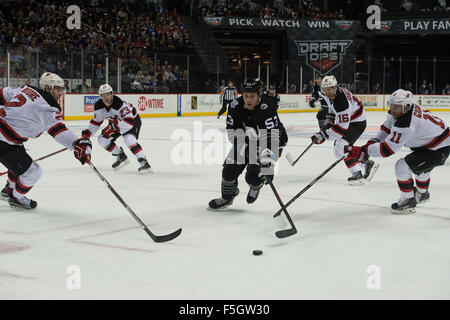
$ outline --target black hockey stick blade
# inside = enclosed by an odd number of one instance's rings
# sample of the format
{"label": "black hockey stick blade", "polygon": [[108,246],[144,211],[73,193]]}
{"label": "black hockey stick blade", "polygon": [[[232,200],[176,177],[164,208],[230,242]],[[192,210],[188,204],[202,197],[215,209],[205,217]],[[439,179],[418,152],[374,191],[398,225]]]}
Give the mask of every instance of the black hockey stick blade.
{"label": "black hockey stick blade", "polygon": [[181,228],[172,233],[165,235],[159,236],[152,233],[148,228],[140,219],[128,205],[117,192],[109,183],[106,179],[97,169],[92,162],[91,162],[89,158],[86,162],[97,175],[100,179],[100,180],[104,182],[108,188],[119,201],[133,217],[141,226],[144,230],[150,237],[153,241],[158,242],[166,242],[174,239],[180,235],[182,231]]}
{"label": "black hockey stick blade", "polygon": [[151,232],[148,228],[144,227],[145,232],[152,238],[152,240],[159,243],[160,242],[167,242],[172,240],[176,238],[181,234],[182,230],[182,228],[180,228],[177,230],[169,234],[165,235],[156,235]]}
{"label": "black hockey stick blade", "polygon": [[275,234],[278,238],[285,238],[293,235],[297,233],[297,230],[294,223],[288,213],[286,208],[281,199],[275,187],[271,181],[269,184],[278,202],[282,208],[289,223],[291,227],[290,229],[276,231]]}
{"label": "black hockey stick blade", "polygon": [[275,232],[275,235],[279,238],[281,239],[284,238],[291,236],[297,233],[297,229],[294,227],[289,229],[283,230],[282,230]]}

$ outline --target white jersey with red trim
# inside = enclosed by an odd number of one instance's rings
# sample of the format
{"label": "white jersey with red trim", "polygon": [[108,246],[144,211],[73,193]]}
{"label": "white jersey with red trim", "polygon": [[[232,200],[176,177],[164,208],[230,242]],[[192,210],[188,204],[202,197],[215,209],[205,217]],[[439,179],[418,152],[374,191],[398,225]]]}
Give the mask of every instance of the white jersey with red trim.
{"label": "white jersey with red trim", "polygon": [[38,138],[45,130],[56,140],[70,150],[74,150],[72,144],[77,138],[75,134],[66,128],[62,121],[61,109],[57,101],[48,93],[40,89],[33,87],[26,86],[19,88],[9,88],[11,87],[0,88],[0,126],[0,140],[12,145],[19,145],[31,138]]}
{"label": "white jersey with red trim", "polygon": [[445,122],[438,118],[433,116],[431,112],[423,109],[415,104],[409,111],[396,120],[389,112],[386,121],[381,125],[376,137],[380,142],[373,144],[368,147],[368,152],[369,156],[380,157],[387,157],[395,153],[403,146],[413,149],[420,148],[425,148],[431,150],[436,150],[450,145],[450,133],[449,128]]}
{"label": "white jersey with red trim", "polygon": [[118,96],[114,95],[113,100],[111,106],[106,106],[103,101],[99,99],[94,106],[94,115],[92,120],[90,121],[88,129],[93,136],[99,128],[102,123],[106,118],[113,119],[117,119],[119,129],[121,134],[123,134],[132,129],[135,125],[135,118],[139,116],[137,110],[133,105],[126,102],[119,98]]}
{"label": "white jersey with red trim", "polygon": [[345,134],[349,127],[350,123],[357,122],[361,122],[366,120],[366,114],[362,103],[347,89],[338,87],[335,98],[331,100],[324,95],[323,100],[328,108],[328,113],[335,114],[335,124],[328,128],[325,132],[329,140],[336,140],[342,138]]}

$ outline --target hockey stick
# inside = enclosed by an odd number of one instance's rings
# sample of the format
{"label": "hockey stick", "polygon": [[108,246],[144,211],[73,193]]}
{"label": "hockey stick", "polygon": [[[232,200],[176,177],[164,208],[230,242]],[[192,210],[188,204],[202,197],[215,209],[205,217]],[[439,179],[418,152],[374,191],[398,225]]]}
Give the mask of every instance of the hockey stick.
{"label": "hockey stick", "polygon": [[310,144],[301,154],[295,161],[293,161],[292,156],[289,152],[288,154],[287,152],[286,157],[288,161],[291,165],[292,166],[294,166],[305,153],[311,148],[314,143],[315,142],[311,142]]}
{"label": "hockey stick", "polygon": [[276,230],[275,235],[279,238],[285,238],[293,235],[297,233],[297,230],[292,220],[287,211],[287,210],[280,197],[272,182],[269,183],[269,184],[273,192],[286,216],[291,226],[291,228],[283,230],[277,231]]}
{"label": "hockey stick", "polygon": [[[64,149],[61,149],[57,151],[42,157],[32,161],[34,161],[34,162],[42,160],[54,155],[55,155],[68,149],[66,148],[62,148]],[[4,171],[6,172],[2,172],[1,171],[0,176],[8,173],[8,171]]]}
{"label": "hockey stick", "polygon": [[281,213],[283,211],[291,204],[296,200],[311,187],[320,179],[333,168],[341,161],[346,157],[344,155],[343,157],[334,162],[334,163],[312,181],[303,189],[288,202],[285,206],[285,208],[283,208],[276,212],[273,217],[278,217]]}
{"label": "hockey stick", "polygon": [[181,228],[172,233],[165,235],[160,236],[153,234],[143,222],[139,218],[114,189],[98,170],[95,167],[89,159],[87,162],[92,169],[102,181],[106,184],[109,189],[121,203],[135,219],[143,228],[146,233],[150,236],[153,241],[158,242],[166,242],[174,239],[180,235],[182,231]]}

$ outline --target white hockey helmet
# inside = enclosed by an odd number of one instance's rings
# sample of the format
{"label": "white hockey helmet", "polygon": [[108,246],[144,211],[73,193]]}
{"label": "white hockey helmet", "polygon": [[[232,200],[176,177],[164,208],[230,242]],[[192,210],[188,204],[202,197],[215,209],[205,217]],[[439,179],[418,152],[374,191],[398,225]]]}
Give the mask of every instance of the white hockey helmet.
{"label": "white hockey helmet", "polygon": [[408,111],[413,104],[413,100],[414,96],[413,96],[412,92],[403,89],[399,89],[392,93],[392,94],[389,99],[389,104],[390,108],[393,105],[398,105],[402,107],[402,112],[405,113]]}
{"label": "white hockey helmet", "polygon": [[46,72],[40,76],[39,87],[44,90],[46,85],[50,87],[50,89],[52,89],[56,86],[58,86],[62,88],[64,88],[64,81],[61,77],[56,74],[50,72]]}
{"label": "white hockey helmet", "polygon": [[322,79],[321,86],[322,91],[324,88],[337,87],[337,81],[335,77],[331,75],[330,76],[326,76]]}
{"label": "white hockey helmet", "polygon": [[113,90],[112,87],[108,84],[104,84],[99,87],[99,92],[98,92],[100,96],[103,94],[111,92],[112,94]]}

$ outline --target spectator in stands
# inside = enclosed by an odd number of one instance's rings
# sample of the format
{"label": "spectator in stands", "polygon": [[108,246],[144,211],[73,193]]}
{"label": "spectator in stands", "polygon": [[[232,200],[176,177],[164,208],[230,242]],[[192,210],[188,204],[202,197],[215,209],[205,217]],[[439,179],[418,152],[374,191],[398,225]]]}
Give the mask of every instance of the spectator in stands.
{"label": "spectator in stands", "polygon": [[83,79],[81,84],[78,85],[76,91],[79,93],[88,93],[89,88],[86,82],[86,79]]}
{"label": "spectator in stands", "polygon": [[421,86],[419,88],[419,94],[426,94],[427,86],[428,88],[427,81],[428,80],[423,80],[423,82]]}
{"label": "spectator in stands", "polygon": [[442,91],[442,95],[450,95],[450,84],[447,83]]}
{"label": "spectator in stands", "polygon": [[402,0],[401,3],[401,7],[404,11],[409,12],[411,11],[413,7],[413,2],[412,4],[411,0]]}
{"label": "spectator in stands", "polygon": [[434,88],[431,82],[430,82],[427,87],[426,89],[426,93],[424,94],[434,94]]}
{"label": "spectator in stands", "polygon": [[64,80],[64,87],[63,91],[64,95],[66,93],[72,92],[70,90],[70,88],[68,84],[68,80]]}
{"label": "spectator in stands", "polygon": [[376,94],[382,94],[382,89],[380,85],[380,83],[376,83],[373,89],[373,92],[371,93]]}
{"label": "spectator in stands", "polygon": [[437,7],[436,5],[435,10],[444,11],[448,11],[449,9],[446,4],[446,0],[438,0],[437,3]]}
{"label": "spectator in stands", "polygon": [[137,74],[134,78],[134,80],[131,84],[131,89],[135,92],[143,92],[143,88],[141,82],[140,83],[140,78]]}

